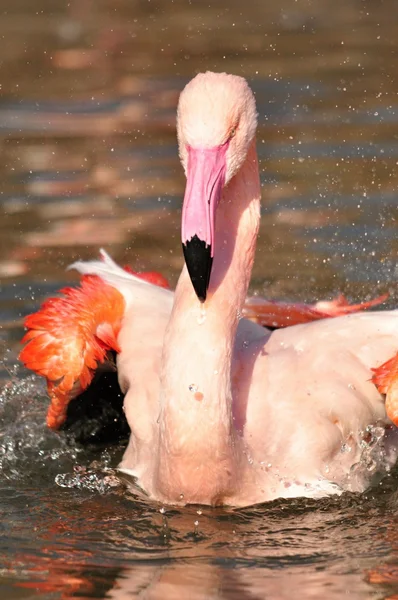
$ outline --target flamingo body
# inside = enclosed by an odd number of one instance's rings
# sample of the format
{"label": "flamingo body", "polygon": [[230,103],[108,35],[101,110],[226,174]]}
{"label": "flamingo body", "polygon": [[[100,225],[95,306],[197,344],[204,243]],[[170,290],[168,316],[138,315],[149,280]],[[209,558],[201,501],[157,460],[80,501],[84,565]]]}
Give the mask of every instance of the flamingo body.
{"label": "flamingo body", "polygon": [[[292,321],[312,321],[271,332],[258,324],[273,310],[245,302],[253,263],[260,216],[260,187],[255,143],[256,115],[253,95],[243,78],[206,72],[188,83],[180,98],[177,125],[180,153],[187,180],[182,219],[182,240],[186,263],[174,294],[122,270],[104,252],[100,261],[75,263],[74,267],[85,276],[95,276],[122,298],[123,311],[105,328],[97,320],[92,334],[104,344],[103,330],[117,334],[105,337],[110,348],[118,346],[117,366],[120,384],[125,394],[125,412],[132,432],[120,469],[133,475],[143,490],[155,500],[177,504],[195,503],[242,506],[281,497],[326,495],[346,490],[363,491],[377,474],[385,473],[397,459],[397,431],[389,416],[397,423],[397,369],[398,311],[349,314],[325,320],[319,317],[351,312],[343,300],[309,307],[280,308],[276,312],[276,325],[290,315]],[[251,320],[241,317],[245,310]],[[40,335],[38,329],[31,343]],[[29,353],[29,343],[23,352]]]}

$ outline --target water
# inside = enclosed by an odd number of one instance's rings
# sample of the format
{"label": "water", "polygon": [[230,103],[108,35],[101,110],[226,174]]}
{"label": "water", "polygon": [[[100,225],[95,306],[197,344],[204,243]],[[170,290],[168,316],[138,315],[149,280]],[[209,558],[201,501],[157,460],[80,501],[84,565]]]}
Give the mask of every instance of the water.
{"label": "water", "polygon": [[367,582],[374,568],[392,557],[396,551],[396,477],[392,476],[370,493],[360,496],[347,494],[342,497],[323,500],[283,500],[244,510],[225,510],[194,506],[178,510],[148,501],[133,493],[127,482],[115,474],[112,467],[120,457],[120,448],[77,447],[65,438],[44,428],[43,389],[32,379],[13,383],[13,391],[1,395],[0,402],[2,423],[8,426],[1,431],[1,502],[3,534],[0,543],[0,559],[2,566],[2,592],[4,598],[103,598],[126,598],[143,596],[150,598],[230,598],[255,597],[288,598],[294,589],[298,598],[340,598],[347,593],[353,598],[384,597]]}
{"label": "water", "polygon": [[1,172],[0,267],[1,382],[0,409],[0,593],[2,598],[274,598],[392,598],[398,591],[397,472],[392,473],[368,494],[321,500],[280,501],[238,512],[194,507],[178,510],[160,506],[134,493],[128,482],[113,471],[123,451],[123,443],[80,445],[72,438],[45,429],[46,398],[43,383],[15,366],[24,315],[37,308],[41,300],[75,278],[65,267],[78,258],[92,258],[103,245],[118,262],[140,269],[161,270],[174,284],[182,264],[178,222],[184,182],[177,156],[174,124],[177,95],[190,76],[202,69],[226,70],[246,76],[255,90],[259,113],[258,145],[263,189],[263,220],[251,290],[276,298],[314,301],[341,292],[358,301],[389,291],[388,307],[397,305],[397,243],[398,113],[396,67],[398,29],[395,1],[303,0],[268,3],[257,0],[197,2],[154,0],[10,2],[2,2],[0,28],[2,65],[0,113]]}

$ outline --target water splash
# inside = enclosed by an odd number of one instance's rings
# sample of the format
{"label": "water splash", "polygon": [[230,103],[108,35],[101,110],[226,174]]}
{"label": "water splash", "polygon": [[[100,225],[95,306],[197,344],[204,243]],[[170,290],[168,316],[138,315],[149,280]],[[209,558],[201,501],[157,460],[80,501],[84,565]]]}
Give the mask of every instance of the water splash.
{"label": "water splash", "polygon": [[10,480],[23,486],[34,479],[36,485],[39,480],[43,485],[51,487],[55,483],[61,487],[84,489],[101,493],[122,485],[112,468],[112,463],[118,462],[113,455],[121,451],[118,447],[102,452],[99,458],[94,460],[98,452],[96,447],[83,447],[65,432],[55,432],[47,427],[45,417],[48,405],[48,400],[43,382],[34,375],[18,380],[16,371],[0,391],[0,479]]}
{"label": "water splash", "polygon": [[348,480],[355,481],[356,478],[363,479],[368,479],[373,485],[386,474],[390,473],[392,465],[396,462],[397,449],[395,445],[389,443],[388,432],[384,427],[369,425],[360,435],[360,439],[359,443],[360,453],[359,459],[351,466]]}
{"label": "water splash", "polygon": [[72,473],[65,473],[56,475],[55,482],[58,486],[65,488],[72,488],[82,490],[82,489],[103,494],[116,488],[124,488],[124,485],[117,475],[115,470],[108,468],[99,468],[90,464],[90,467],[79,466],[75,465]]}
{"label": "water splash", "polygon": [[59,435],[46,427],[45,417],[48,401],[45,396],[44,386],[34,375],[23,379],[11,378],[0,391],[0,478],[11,479],[15,480],[24,478],[35,477],[46,474],[58,465],[65,463],[70,464],[77,459],[79,448],[72,447],[64,436]]}

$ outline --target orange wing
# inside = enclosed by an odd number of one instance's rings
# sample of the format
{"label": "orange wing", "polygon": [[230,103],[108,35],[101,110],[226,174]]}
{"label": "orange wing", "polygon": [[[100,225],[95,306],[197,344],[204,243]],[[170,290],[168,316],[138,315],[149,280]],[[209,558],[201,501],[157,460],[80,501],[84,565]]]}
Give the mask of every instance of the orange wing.
{"label": "orange wing", "polygon": [[376,369],[371,369],[375,372],[372,379],[381,394],[386,394],[386,411],[388,416],[394,424],[398,426],[398,352],[397,355],[386,362]]}
{"label": "orange wing", "polygon": [[[93,275],[82,276],[80,287],[74,288],[64,288],[60,292],[64,297],[51,298],[44,302],[40,310],[25,319],[25,325],[28,330],[22,341],[27,344],[18,356],[26,367],[46,378],[48,391],[51,402],[47,415],[47,423],[50,428],[57,429],[65,422],[69,402],[89,386],[99,365],[105,361],[110,350],[119,352],[117,339],[125,309],[124,297],[115,288],[105,283],[100,277]],[[153,284],[169,289],[169,283],[160,273],[154,272],[137,273],[127,266],[127,271]]]}
{"label": "orange wing", "polygon": [[24,319],[28,331],[21,342],[26,344],[19,357],[26,367],[47,379],[48,391],[51,401],[47,416],[47,423],[50,428],[58,429],[65,421],[68,403],[90,384],[99,363],[103,363],[109,350],[119,351],[117,340],[125,307],[124,297],[114,288],[106,284],[96,275],[83,276],[80,288],[64,288],[61,292],[65,297],[51,298],[44,302],[40,310]]}
{"label": "orange wing", "polygon": [[370,301],[357,304],[350,305],[344,296],[340,296],[334,300],[318,302],[314,304],[294,303],[289,303],[269,301],[259,297],[254,297],[247,300],[243,310],[243,315],[247,318],[256,322],[264,327],[279,328],[283,328],[288,326],[310,322],[314,320],[324,319],[361,311],[377,305],[383,302],[387,299],[388,293]]}

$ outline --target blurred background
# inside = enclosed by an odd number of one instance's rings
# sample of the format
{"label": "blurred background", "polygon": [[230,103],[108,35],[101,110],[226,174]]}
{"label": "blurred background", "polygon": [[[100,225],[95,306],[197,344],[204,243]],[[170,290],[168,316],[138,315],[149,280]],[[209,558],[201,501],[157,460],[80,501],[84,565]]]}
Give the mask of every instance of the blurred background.
{"label": "blurred background", "polygon": [[259,114],[258,145],[263,186],[263,221],[252,289],[271,297],[313,300],[342,291],[359,300],[390,288],[390,293],[396,294],[398,117],[397,45],[398,23],[394,18],[396,0],[285,0],[276,4],[262,0],[201,2],[146,0],[39,0],[35,2],[3,1],[0,23],[1,79],[0,124],[1,177],[0,274],[2,285],[0,319],[9,330],[47,294],[68,278],[63,269],[76,257],[92,258],[103,245],[115,258],[138,269],[158,269],[175,282],[182,263],[179,236],[179,214],[184,185],[175,139],[175,109],[180,90],[191,77],[203,70],[229,71],[247,77],[256,94]]}
{"label": "blurred background", "polygon": [[[64,484],[78,496],[54,493],[54,478],[62,469],[70,473],[81,455],[44,428],[45,395],[42,387],[15,367],[24,316],[37,308],[43,299],[77,277],[64,269],[76,258],[93,258],[102,246],[118,261],[138,269],[158,269],[175,284],[182,263],[179,224],[184,178],[177,154],[174,116],[179,93],[190,77],[203,70],[225,71],[245,76],[255,92],[259,114],[258,145],[263,191],[263,218],[251,291],[273,298],[312,301],[342,293],[358,301],[389,291],[389,306],[397,306],[398,60],[398,25],[396,0],[170,0],[3,0],[0,4],[0,215],[0,371],[5,388],[0,398],[0,484],[9,504],[0,506],[17,527],[6,529],[3,559],[12,550],[13,564],[8,571],[4,598],[78,597],[76,589],[98,598],[118,574],[132,535],[140,552],[162,546],[162,520],[153,526],[153,509],[135,504],[135,522],[125,529],[132,503],[100,496],[103,479],[76,474]],[[196,550],[206,559],[212,536],[219,548],[229,545],[232,537],[243,567],[260,566],[263,571],[242,572],[242,583],[227,584],[215,567],[209,567],[211,586],[203,597],[254,598],[285,598],[299,585],[324,598],[322,568],[328,572],[329,598],[340,598],[347,588],[358,599],[373,593],[363,579],[364,568],[397,546],[393,533],[383,537],[385,506],[379,499],[365,508],[367,522],[361,521],[356,503],[349,507],[357,529],[341,526],[340,506],[335,509],[333,526],[325,525],[317,512],[303,515],[303,529],[316,532],[304,545],[293,512],[290,537],[281,537],[279,517],[270,515],[276,526],[260,533],[264,516],[236,517],[232,524],[211,518]],[[193,516],[188,514],[188,529],[168,551],[172,561],[192,554]],[[94,520],[83,524],[75,505],[86,501],[74,488],[98,492],[89,506]],[[117,536],[109,524],[115,503],[123,516]],[[76,564],[95,564],[98,589]],[[177,578],[188,577],[183,593],[194,593],[197,574],[179,573]],[[288,565],[284,575],[289,583],[282,585],[272,566]],[[108,547],[97,546],[92,531],[103,531]],[[121,553],[109,558],[111,539],[121,545]],[[170,597],[170,584],[149,597]],[[135,563],[130,588],[117,598],[133,597]],[[325,559],[319,571],[318,553],[311,554],[311,543]],[[289,546],[297,548],[297,564],[285,558],[293,552]],[[116,575],[103,575],[103,564],[116,569]],[[269,562],[258,562],[266,549],[274,558]],[[23,508],[29,505],[34,514],[28,522]],[[14,588],[14,581],[25,581],[24,591]],[[70,569],[72,547],[78,556]],[[90,551],[84,555],[81,535]],[[45,500],[35,489],[41,484]],[[27,492],[26,480],[35,482]],[[303,576],[300,566],[310,565]]]}

